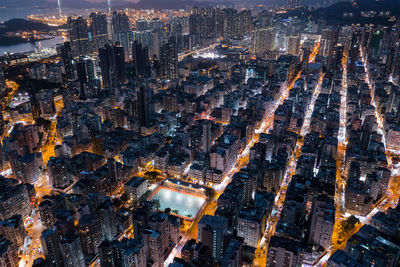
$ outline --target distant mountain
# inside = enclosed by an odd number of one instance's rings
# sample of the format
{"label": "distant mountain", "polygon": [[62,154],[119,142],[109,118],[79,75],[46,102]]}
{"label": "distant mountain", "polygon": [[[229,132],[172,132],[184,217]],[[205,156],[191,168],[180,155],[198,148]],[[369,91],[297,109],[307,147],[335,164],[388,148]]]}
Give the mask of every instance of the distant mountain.
{"label": "distant mountain", "polygon": [[46,7],[44,8],[56,7],[57,5],[57,1],[41,0],[36,0],[32,1],[26,0],[1,0],[0,5],[1,6],[3,6],[11,8],[41,8]]}
{"label": "distant mountain", "polygon": [[142,0],[137,3],[127,2],[129,1],[124,1],[118,0],[120,1],[114,1],[113,6],[115,8],[122,8],[126,7],[140,9],[180,9],[194,6],[199,5],[205,5],[205,3],[199,2],[194,1],[196,0],[161,0],[163,1],[157,0]]}
{"label": "distant mountain", "polygon": [[12,19],[2,24],[0,24],[1,28],[0,29],[0,34],[3,32],[8,32],[27,31],[31,31],[35,30],[40,31],[50,31],[56,28],[42,23],[31,21],[23,19]]}
{"label": "distant mountain", "polygon": [[[385,18],[366,18],[361,16],[361,11],[374,11],[378,12],[383,11],[390,11],[390,15],[400,15],[400,7],[399,0],[358,0],[357,5],[353,5],[349,2],[339,2],[329,7],[325,8],[321,8],[314,11],[313,15],[318,17],[322,17],[329,22],[334,23],[340,22],[341,24],[346,23],[352,22],[367,23],[379,22],[380,23],[385,22]],[[352,13],[354,16],[346,19],[342,18],[344,13]]]}
{"label": "distant mountain", "polygon": [[[286,0],[111,0],[111,5],[113,9],[118,9],[128,7],[142,9],[177,9],[195,6],[207,6],[214,3],[222,4],[223,3],[228,3],[233,4],[245,2],[251,4],[261,4],[275,6],[280,6],[284,5]],[[357,0],[358,6],[354,8],[350,2],[345,2],[337,0],[302,0],[302,4],[306,6],[310,5],[314,6],[325,5],[328,3],[336,3],[327,8],[322,8],[318,9],[317,13],[326,16],[334,18],[339,17],[345,12],[365,10],[369,10],[384,11],[388,10],[395,14],[400,14],[400,0]],[[3,6],[13,8],[52,8],[57,7],[57,0],[0,0],[0,6]],[[107,8],[107,0],[61,0],[62,7],[69,8]]]}
{"label": "distant mountain", "polygon": [[[127,7],[149,9],[153,8],[156,9],[175,9],[193,6],[207,6],[213,3],[223,4],[224,3],[230,4],[243,3],[243,0],[111,0],[111,4],[113,8],[123,8]],[[24,7],[25,8],[50,8],[57,7],[57,0],[0,0],[0,6],[4,6],[14,8]],[[107,8],[107,0],[61,0],[62,7],[71,8]],[[286,0],[246,0],[246,3],[279,6],[284,4]],[[303,5],[317,5],[325,2],[329,2],[332,0],[302,0]],[[338,0],[333,0],[333,2],[340,1]]]}
{"label": "distant mountain", "polygon": [[377,11],[390,11],[394,15],[399,15],[400,13],[400,4],[399,0],[360,0],[362,1],[357,1],[357,8],[364,11],[372,10]]}
{"label": "distant mountain", "polygon": [[[209,3],[201,0],[198,3],[194,0],[111,0],[111,6],[114,8],[122,8],[129,7],[133,8],[164,9],[183,8],[188,6],[208,4]],[[0,0],[0,6],[3,6],[13,8],[23,7],[42,8],[48,8],[57,7],[57,0],[33,0],[35,1],[27,0]],[[107,0],[61,0],[62,7],[69,8],[107,8]]]}

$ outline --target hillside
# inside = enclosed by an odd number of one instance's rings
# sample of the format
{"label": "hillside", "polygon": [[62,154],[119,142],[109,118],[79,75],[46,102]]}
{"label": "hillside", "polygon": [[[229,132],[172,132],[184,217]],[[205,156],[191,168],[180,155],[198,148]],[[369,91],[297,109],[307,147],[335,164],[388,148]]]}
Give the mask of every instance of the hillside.
{"label": "hillside", "polygon": [[12,19],[0,25],[0,33],[3,32],[7,32],[26,31],[30,31],[34,30],[43,31],[50,31],[56,29],[56,27],[49,26],[49,25],[37,22],[35,22],[23,19]]}
{"label": "hillside", "polygon": [[[315,10],[312,14],[314,17],[326,19],[328,23],[335,24],[341,24],[358,23],[362,24],[369,23],[375,23],[384,24],[388,23],[386,17],[380,17],[368,18],[361,16],[361,11],[368,11],[385,12],[389,11],[390,15],[394,15],[396,16],[400,15],[400,5],[398,0],[359,0],[357,5],[353,6],[350,2],[339,2],[331,6],[326,8],[322,8]],[[351,17],[344,17],[343,14],[345,13],[351,13],[354,15]]]}

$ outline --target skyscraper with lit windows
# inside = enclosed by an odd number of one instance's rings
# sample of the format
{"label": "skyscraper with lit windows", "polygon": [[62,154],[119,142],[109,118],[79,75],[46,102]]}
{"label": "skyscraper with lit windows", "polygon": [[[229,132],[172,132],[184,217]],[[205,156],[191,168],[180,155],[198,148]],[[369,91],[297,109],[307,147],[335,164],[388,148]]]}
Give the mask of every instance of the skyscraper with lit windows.
{"label": "skyscraper with lit windows", "polygon": [[300,7],[301,4],[301,0],[287,0],[286,5],[287,8],[295,8]]}
{"label": "skyscraper with lit windows", "polygon": [[1,94],[5,93],[6,89],[7,89],[5,79],[3,70],[1,66],[0,67],[0,94]]}
{"label": "skyscraper with lit windows", "polygon": [[90,28],[90,32],[92,36],[93,44],[94,51],[98,51],[98,49],[104,46],[108,41],[107,19],[106,15],[101,13],[96,13],[94,12],[90,14],[90,20],[91,24]]}
{"label": "skyscraper with lit windows", "polygon": [[161,48],[161,59],[164,71],[164,77],[167,79],[172,80],[177,78],[177,71],[178,59],[177,48],[175,38],[171,37]]}
{"label": "skyscraper with lit windows", "polygon": [[76,18],[76,19],[69,17],[67,23],[70,33],[71,50],[74,57],[79,56],[85,56],[89,54],[92,50],[89,40],[89,31],[87,21],[85,18],[81,17]]}
{"label": "skyscraper with lit windows", "polygon": [[99,49],[99,53],[100,65],[103,82],[103,87],[110,87],[117,86],[126,82],[125,58],[124,53],[124,48],[120,44],[112,45],[107,44],[102,48]]}

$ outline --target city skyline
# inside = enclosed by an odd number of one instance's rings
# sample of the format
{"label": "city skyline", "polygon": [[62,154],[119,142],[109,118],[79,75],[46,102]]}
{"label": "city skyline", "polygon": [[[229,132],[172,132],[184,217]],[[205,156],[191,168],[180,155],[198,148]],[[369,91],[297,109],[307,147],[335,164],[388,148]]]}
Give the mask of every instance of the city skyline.
{"label": "city skyline", "polygon": [[[76,7],[74,8],[84,7],[88,8],[89,7],[96,8],[103,7],[107,7],[108,4],[108,0],[88,0],[80,1],[75,0],[71,1],[65,1],[64,6],[69,7]],[[196,5],[196,3],[202,4],[203,3],[216,3],[220,4],[227,3],[240,4],[241,2],[237,0],[194,0],[185,2],[189,5]],[[115,0],[111,2],[113,2],[116,7],[123,8],[125,4],[128,8],[132,4],[139,4],[146,5],[145,1],[141,0]],[[35,2],[33,6],[40,6],[41,8],[50,7],[48,6],[56,7],[58,0],[41,0]],[[303,0],[304,5],[315,5],[320,4],[321,7],[324,4],[330,5],[339,1],[340,0],[327,0],[326,3],[322,3],[316,0]],[[29,4],[32,2],[25,0],[16,0],[18,1],[5,0],[4,5],[14,7],[12,6],[16,6]],[[268,5],[274,5],[276,6],[282,4],[282,1],[278,0],[262,0],[257,3]],[[172,9],[174,3],[185,3],[181,0],[164,1],[169,4]],[[158,1],[149,1],[150,5],[153,8],[159,8]]]}

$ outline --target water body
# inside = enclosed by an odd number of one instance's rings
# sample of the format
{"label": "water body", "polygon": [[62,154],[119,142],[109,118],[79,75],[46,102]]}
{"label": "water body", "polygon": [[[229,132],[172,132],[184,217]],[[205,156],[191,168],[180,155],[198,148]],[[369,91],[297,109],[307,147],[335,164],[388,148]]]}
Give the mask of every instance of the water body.
{"label": "water body", "polygon": [[[24,53],[33,51],[37,48],[49,48],[54,47],[58,44],[64,42],[63,37],[58,37],[58,36],[51,39],[38,42],[34,43],[22,43],[6,46],[0,46],[0,57],[6,53]],[[7,7],[5,8],[1,7],[1,0],[0,1],[0,23],[14,18],[19,18],[26,19],[28,15],[37,14],[50,14],[58,11],[55,9],[40,9],[24,7],[18,8]]]}
{"label": "water body", "polygon": [[41,41],[34,43],[23,43],[6,46],[0,46],[0,56],[1,56],[7,53],[22,53],[31,52],[36,50],[36,48],[55,48],[58,44],[62,43],[67,40],[63,38],[65,37],[60,36],[52,37],[51,35],[50,39]]}
{"label": "water body", "polygon": [[13,18],[21,18],[26,19],[27,15],[40,14],[51,14],[58,11],[55,9],[43,9],[28,7],[12,8],[14,7],[5,7],[5,8],[1,6],[1,0],[0,1],[0,22],[4,22],[9,20]]}

